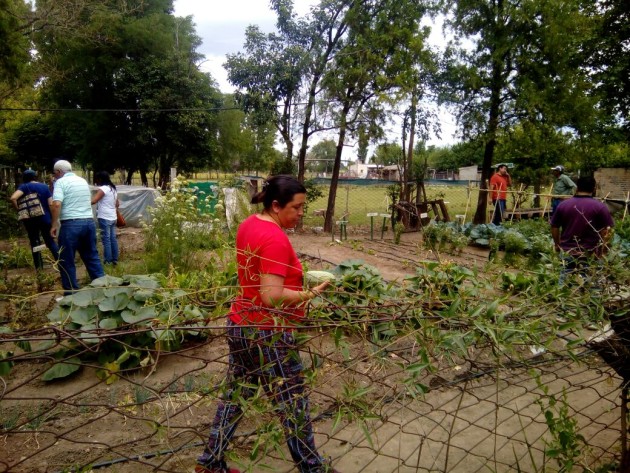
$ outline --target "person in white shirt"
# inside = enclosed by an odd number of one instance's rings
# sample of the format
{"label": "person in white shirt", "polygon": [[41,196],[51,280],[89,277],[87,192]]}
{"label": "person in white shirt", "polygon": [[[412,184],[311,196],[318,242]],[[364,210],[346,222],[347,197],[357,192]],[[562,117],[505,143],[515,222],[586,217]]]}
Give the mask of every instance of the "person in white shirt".
{"label": "person in white shirt", "polygon": [[58,239],[59,255],[59,267],[62,285],[64,289],[64,295],[69,295],[80,288],[76,276],[75,257],[77,250],[86,267],[89,276],[92,281],[105,275],[96,247],[96,227],[94,223],[90,200],[90,191],[88,183],[82,178],[73,173],[71,164],[65,160],[57,160],[54,165],[55,182],[51,208],[51,236]]}
{"label": "person in white shirt", "polygon": [[101,240],[103,247],[103,258],[105,264],[117,265],[119,254],[118,244],[116,234],[116,227],[117,217],[116,210],[119,205],[118,197],[116,187],[112,182],[109,173],[105,171],[101,171],[95,174],[95,183],[99,188],[92,198],[91,203],[97,206],[97,218],[101,234]]}

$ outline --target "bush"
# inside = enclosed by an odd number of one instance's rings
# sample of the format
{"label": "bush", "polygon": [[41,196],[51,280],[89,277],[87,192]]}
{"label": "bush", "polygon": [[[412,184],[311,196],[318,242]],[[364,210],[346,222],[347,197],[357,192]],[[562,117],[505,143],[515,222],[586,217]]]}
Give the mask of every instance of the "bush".
{"label": "bush", "polygon": [[[218,197],[211,195],[203,196],[203,191],[198,192],[199,196],[195,195],[196,190],[186,187],[186,181],[176,178],[168,192],[157,199],[154,207],[150,209],[152,219],[150,223],[145,225],[145,260],[148,272],[160,272],[166,275],[170,270],[183,271],[197,269],[202,261],[198,257],[198,251],[221,247],[227,239],[224,202],[219,201],[212,207],[212,202]],[[202,204],[197,201],[203,199]]]}

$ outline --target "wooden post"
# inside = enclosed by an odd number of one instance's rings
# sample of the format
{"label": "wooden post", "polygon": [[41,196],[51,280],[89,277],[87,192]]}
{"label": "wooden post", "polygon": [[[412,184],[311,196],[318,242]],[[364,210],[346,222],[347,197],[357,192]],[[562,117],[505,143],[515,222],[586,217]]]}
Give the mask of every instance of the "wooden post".
{"label": "wooden post", "polygon": [[463,222],[465,224],[467,218],[467,214],[469,209],[472,191],[471,186],[471,182],[469,181],[467,189],[467,198]]}
{"label": "wooden post", "polygon": [[622,221],[625,221],[628,209],[628,206],[630,202],[630,193],[629,191],[626,197]]}
{"label": "wooden post", "polygon": [[[545,199],[545,204],[543,208],[542,218],[543,216],[543,219],[546,213],[548,204],[550,204],[550,198],[546,198],[548,199]],[[551,185],[548,192],[548,195],[550,195],[553,189],[553,185]]]}
{"label": "wooden post", "polygon": [[370,219],[370,239],[372,240],[374,239],[373,235],[374,227],[374,217],[378,216],[379,215],[377,212],[373,212],[371,213],[367,213],[367,215]]}
{"label": "wooden post", "polygon": [[512,224],[514,217],[514,215],[518,207],[520,200],[521,195],[523,188],[523,184],[521,184],[519,188],[519,192],[516,195],[514,206],[511,216],[510,221]]}

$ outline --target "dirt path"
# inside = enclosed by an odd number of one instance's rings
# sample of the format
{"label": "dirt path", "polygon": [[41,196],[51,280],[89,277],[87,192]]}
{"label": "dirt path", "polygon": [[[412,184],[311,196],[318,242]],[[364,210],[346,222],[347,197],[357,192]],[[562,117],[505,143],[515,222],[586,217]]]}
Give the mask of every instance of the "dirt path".
{"label": "dirt path", "polygon": [[348,240],[341,241],[337,240],[333,241],[330,235],[319,235],[307,232],[289,234],[290,239],[297,253],[301,256],[314,264],[321,262],[321,267],[334,266],[345,260],[352,259],[359,259],[377,268],[385,280],[390,281],[401,280],[406,277],[414,275],[416,267],[424,261],[450,260],[462,266],[482,268],[488,263],[488,251],[467,247],[459,255],[445,254],[439,254],[424,248],[422,244],[422,235],[418,232],[411,232],[402,234],[400,244],[395,244],[390,234],[383,239],[376,239],[372,240],[367,236],[360,235],[355,237],[351,235]]}

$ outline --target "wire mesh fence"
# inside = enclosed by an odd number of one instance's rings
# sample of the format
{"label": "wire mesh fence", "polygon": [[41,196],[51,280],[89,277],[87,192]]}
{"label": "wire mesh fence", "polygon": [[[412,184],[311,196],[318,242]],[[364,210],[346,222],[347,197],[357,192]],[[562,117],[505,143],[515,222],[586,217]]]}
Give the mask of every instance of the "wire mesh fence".
{"label": "wire mesh fence", "polygon": [[[572,325],[555,314],[568,312],[564,301],[554,299],[543,305],[505,303],[489,316],[490,307],[473,303],[466,315],[453,309],[458,299],[435,306],[425,294],[420,298],[411,291],[386,300],[347,299],[344,307],[332,295],[309,307],[309,323],[298,330],[299,352],[304,365],[318,447],[340,472],[407,472],[557,471],[572,465],[609,471],[618,464],[624,430],[620,396],[624,380],[599,357],[589,341],[604,326],[591,330],[577,318]],[[140,330],[130,326],[112,330],[89,328],[74,330],[55,325],[35,330],[2,335],[0,348],[4,361],[14,363],[13,370],[2,378],[0,471],[40,472],[73,471],[191,471],[203,448],[219,397],[225,390],[224,379],[228,360],[222,307],[215,307],[202,331],[187,324],[167,328],[184,333],[186,342],[173,351],[161,350],[159,344],[138,354],[139,364],[127,370],[106,365],[107,351],[133,349],[129,336],[165,329],[158,325]],[[294,471],[274,408],[262,391],[243,404],[246,411],[227,459],[249,471]],[[72,378],[49,383],[40,378],[53,365],[77,363],[80,356],[98,352],[108,348]],[[59,358],[54,351],[70,344],[80,347],[71,358]],[[186,295],[200,304],[200,293]],[[208,293],[220,293],[223,288],[208,288]]]}

